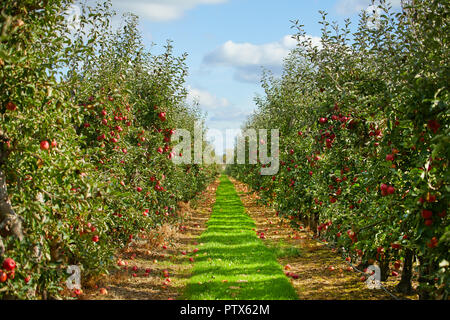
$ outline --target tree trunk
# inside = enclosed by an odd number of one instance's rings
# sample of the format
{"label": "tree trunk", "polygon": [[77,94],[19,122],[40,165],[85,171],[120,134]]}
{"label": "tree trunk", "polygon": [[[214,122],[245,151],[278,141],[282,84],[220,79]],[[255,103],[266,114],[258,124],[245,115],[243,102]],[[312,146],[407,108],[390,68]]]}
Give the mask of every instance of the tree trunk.
{"label": "tree trunk", "polygon": [[0,170],[0,237],[0,257],[4,254],[5,248],[1,237],[14,236],[21,240],[23,239],[22,222],[23,219],[15,213],[9,201],[8,196],[6,184],[6,177],[3,171]]}
{"label": "tree trunk", "polygon": [[431,299],[429,288],[431,286],[431,282],[428,278],[427,275],[431,274],[430,273],[430,267],[423,257],[419,256],[418,257],[420,266],[419,267],[419,279],[418,277],[419,285],[419,289],[418,291],[420,300],[427,300]]}
{"label": "tree trunk", "polygon": [[389,276],[389,259],[386,258],[381,261],[380,262],[380,270],[381,274],[380,277],[380,281],[387,281],[387,280]]}
{"label": "tree trunk", "polygon": [[312,212],[309,217],[309,227],[312,232],[313,232],[314,236],[318,235],[318,231],[317,229],[319,218],[319,214],[315,212]]}
{"label": "tree trunk", "polygon": [[396,290],[401,293],[406,294],[410,294],[413,292],[411,280],[412,276],[412,271],[413,259],[414,255],[412,250],[410,249],[406,249],[405,252],[405,257],[403,267],[401,280],[397,286],[396,285]]}

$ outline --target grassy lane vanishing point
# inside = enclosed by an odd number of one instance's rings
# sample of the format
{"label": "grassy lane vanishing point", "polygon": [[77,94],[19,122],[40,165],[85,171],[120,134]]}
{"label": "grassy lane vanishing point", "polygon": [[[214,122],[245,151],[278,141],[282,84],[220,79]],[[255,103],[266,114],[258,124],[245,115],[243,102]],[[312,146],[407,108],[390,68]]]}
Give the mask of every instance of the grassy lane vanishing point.
{"label": "grassy lane vanishing point", "polygon": [[275,257],[274,253],[257,238],[253,230],[255,226],[254,222],[245,212],[244,207],[233,185],[227,176],[222,176],[216,195],[216,200],[207,229],[199,238],[201,245],[197,255],[193,272],[183,298],[193,300],[209,300],[218,299],[241,300],[290,300],[297,299],[296,293]]}

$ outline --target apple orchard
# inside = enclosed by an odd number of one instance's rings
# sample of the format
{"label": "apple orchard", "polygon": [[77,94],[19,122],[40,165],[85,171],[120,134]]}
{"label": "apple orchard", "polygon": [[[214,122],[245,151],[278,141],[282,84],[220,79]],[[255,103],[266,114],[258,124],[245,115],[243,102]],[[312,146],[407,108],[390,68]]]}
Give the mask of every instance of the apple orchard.
{"label": "apple orchard", "polygon": [[216,166],[174,165],[171,160],[173,156],[170,138],[176,128],[193,129],[194,122],[201,119],[199,112],[185,104],[186,92],[183,85],[186,74],[185,57],[173,57],[171,43],[167,44],[165,54],[153,55],[145,50],[136,27],[136,18],[128,16],[124,28],[114,31],[109,27],[110,11],[101,7],[80,19],[81,28],[90,32],[84,36],[70,33],[61,13],[71,2],[67,1],[30,2],[7,1],[3,6],[3,14],[0,19],[3,32],[0,47],[1,106],[0,139],[0,224],[1,236],[0,297],[14,296],[21,298],[57,298],[65,287],[67,265],[82,265],[83,278],[104,272],[115,263],[114,252],[148,231],[164,223],[178,220],[175,214],[178,202],[187,201],[208,185],[216,175]]}
{"label": "apple orchard", "polygon": [[[68,265],[81,265],[84,279],[106,272],[116,264],[115,253],[165,223],[177,223],[177,204],[193,199],[217,178],[218,166],[211,164],[174,164],[171,139],[177,127],[193,132],[195,122],[204,120],[201,112],[187,103],[185,56],[174,56],[171,42],[167,43],[164,53],[155,55],[146,49],[137,27],[137,17],[128,14],[118,30],[111,28],[112,14],[108,6],[101,5],[82,12],[79,23],[82,32],[68,28],[63,12],[72,4],[67,0],[33,1],[7,1],[2,2],[0,52],[0,298],[39,299],[66,298],[71,296],[64,291]],[[283,74],[279,79],[266,74],[261,81],[266,95],[256,99],[257,109],[244,125],[250,129],[280,129],[280,171],[275,175],[260,175],[261,164],[229,165],[227,173],[248,185],[261,196],[263,203],[274,208],[296,228],[309,227],[318,238],[336,247],[342,256],[363,268],[373,264],[380,266],[382,282],[389,277],[399,277],[398,291],[411,292],[413,275],[418,273],[419,293],[421,299],[448,299],[450,277],[448,268],[450,235],[448,220],[449,182],[448,159],[450,148],[448,103],[449,65],[449,5],[446,1],[414,0],[398,14],[385,9],[376,28],[368,26],[368,16],[363,13],[355,31],[329,23],[323,13],[321,46],[312,45],[299,22],[294,23],[298,45],[285,60]]]}
{"label": "apple orchard", "polygon": [[381,268],[381,281],[401,275],[397,290],[411,293],[411,280],[414,273],[418,274],[418,292],[421,299],[448,299],[449,290],[450,232],[448,220],[449,187],[450,176],[448,168],[450,147],[449,124],[449,33],[441,31],[449,27],[449,2],[431,1],[412,1],[399,13],[392,12],[385,6],[379,7],[382,12],[377,29],[370,26],[368,14],[362,14],[356,31],[351,32],[349,24],[340,28],[327,20],[323,12],[321,47],[315,46],[307,37],[302,25],[296,22],[298,45],[285,61],[282,78],[264,76],[262,83],[266,95],[257,100],[257,110],[246,123],[245,128],[280,128],[280,172],[273,176],[260,175],[264,164],[229,167],[228,173],[249,185],[259,193],[264,203],[274,207],[279,215],[290,219],[292,226],[311,228],[318,239],[325,240],[346,258],[359,266],[361,270],[375,263]]}

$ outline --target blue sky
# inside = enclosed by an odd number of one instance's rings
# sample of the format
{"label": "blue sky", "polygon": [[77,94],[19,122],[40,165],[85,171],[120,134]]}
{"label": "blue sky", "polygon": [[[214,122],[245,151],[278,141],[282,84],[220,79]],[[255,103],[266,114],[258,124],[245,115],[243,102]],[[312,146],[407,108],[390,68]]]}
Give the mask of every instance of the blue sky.
{"label": "blue sky", "polygon": [[[345,18],[351,18],[356,25],[359,12],[370,5],[370,0],[185,0],[112,0],[113,8],[120,13],[125,12],[132,12],[140,16],[140,26],[146,45],[156,44],[154,52],[160,52],[168,39],[173,40],[175,54],[188,53],[187,63],[189,70],[187,81],[190,102],[198,101],[201,109],[207,113],[207,126],[212,129],[239,129],[242,123],[255,107],[253,100],[256,94],[263,94],[259,81],[262,66],[272,70],[277,74],[281,68],[283,59],[295,43],[290,37],[292,32],[290,20],[298,20],[303,24],[306,32],[312,37],[320,37],[320,9],[328,12],[328,19],[342,24]],[[221,153],[225,148],[216,143],[216,152]],[[390,0],[394,7],[398,7],[400,0]],[[233,142],[228,140],[225,147],[230,148]]]}

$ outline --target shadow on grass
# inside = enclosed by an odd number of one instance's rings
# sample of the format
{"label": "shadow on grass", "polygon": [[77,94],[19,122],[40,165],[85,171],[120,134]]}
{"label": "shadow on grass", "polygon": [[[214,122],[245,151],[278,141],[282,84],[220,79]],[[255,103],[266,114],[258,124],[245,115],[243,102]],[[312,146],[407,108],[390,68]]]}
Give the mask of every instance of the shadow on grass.
{"label": "shadow on grass", "polygon": [[254,221],[245,213],[245,209],[232,184],[226,176],[221,176],[221,182],[216,193],[216,200],[207,230],[200,236],[199,240],[203,245],[196,258],[193,272],[183,296],[184,299],[205,300],[215,299],[248,300],[264,300],[277,299],[288,300],[297,299],[297,295],[276,259],[276,252],[266,247],[251,229],[255,227]]}

